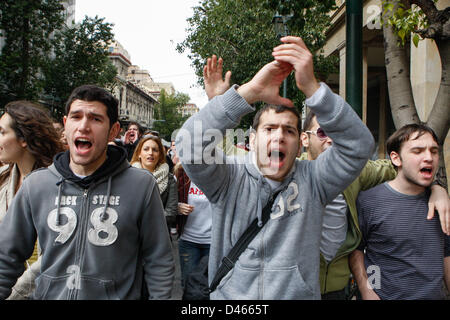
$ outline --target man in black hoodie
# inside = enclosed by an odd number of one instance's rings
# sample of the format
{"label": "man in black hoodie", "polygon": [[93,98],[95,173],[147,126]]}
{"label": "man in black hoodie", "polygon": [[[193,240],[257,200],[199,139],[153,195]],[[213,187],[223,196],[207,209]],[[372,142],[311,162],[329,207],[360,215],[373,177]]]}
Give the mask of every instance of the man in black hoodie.
{"label": "man in black hoodie", "polygon": [[114,139],[119,129],[117,100],[105,90],[95,86],[86,85],[75,89],[67,102],[64,123],[69,150],[56,156],[51,167],[31,173],[24,182],[0,227],[0,298],[7,297],[18,276],[23,273],[25,260],[31,255],[37,237],[43,250],[41,269],[41,274],[36,281],[35,299],[141,299],[144,285],[151,299],[170,299],[174,275],[174,263],[170,240],[166,230],[164,212],[156,182],[151,173],[129,166],[125,149],[107,144]]}

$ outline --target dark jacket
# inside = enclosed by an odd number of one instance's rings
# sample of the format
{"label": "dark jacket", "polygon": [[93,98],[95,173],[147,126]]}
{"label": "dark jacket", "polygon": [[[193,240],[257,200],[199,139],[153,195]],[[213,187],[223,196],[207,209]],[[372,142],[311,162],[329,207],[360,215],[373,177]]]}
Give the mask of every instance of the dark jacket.
{"label": "dark jacket", "polygon": [[130,167],[124,151],[120,147],[108,146],[108,160],[92,175],[83,179],[76,177],[69,168],[69,153],[56,155],[53,166],[32,172],[24,181],[0,227],[0,298],[7,298],[17,278],[24,271],[24,261],[31,255],[37,236],[43,252],[40,276],[36,280],[34,299],[140,299],[142,284],[145,280],[151,299],[170,299],[174,275],[174,261],[169,236],[166,230],[162,204],[156,182],[152,175],[142,170]]}
{"label": "dark jacket", "polygon": [[167,187],[161,194],[161,199],[163,203],[166,220],[168,225],[171,226],[175,225],[176,221],[176,217],[178,212],[178,199],[177,184],[173,175],[174,174],[168,173],[168,183]]}

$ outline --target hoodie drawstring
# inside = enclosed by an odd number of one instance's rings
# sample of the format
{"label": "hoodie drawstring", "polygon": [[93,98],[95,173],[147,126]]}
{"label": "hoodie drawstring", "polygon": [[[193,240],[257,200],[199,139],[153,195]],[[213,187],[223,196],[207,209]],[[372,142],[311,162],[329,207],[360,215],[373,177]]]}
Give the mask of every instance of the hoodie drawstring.
{"label": "hoodie drawstring", "polygon": [[[263,225],[262,216],[262,209],[261,196],[261,192],[259,192],[258,195],[257,207],[257,211],[258,227],[260,227],[260,229]],[[263,179],[262,176],[259,176],[258,179],[258,189],[256,190],[262,190],[263,181],[261,180]]]}
{"label": "hoodie drawstring", "polygon": [[112,177],[110,176],[108,180],[108,182],[106,198],[104,209],[101,215],[100,216],[100,221],[103,222],[107,219],[107,213],[106,213],[108,206],[111,193],[111,191]]}
{"label": "hoodie drawstring", "polygon": [[[56,220],[56,224],[57,226],[61,225],[61,216],[60,212],[61,202],[62,187],[64,182],[67,179],[63,178],[55,184],[58,186],[58,196]],[[102,213],[100,216],[100,221],[104,222],[107,218],[107,214],[106,212],[108,207],[110,195],[111,195],[111,191],[112,177],[109,177],[108,182],[107,190],[107,194],[104,208]]]}
{"label": "hoodie drawstring", "polygon": [[60,178],[62,179],[55,184],[58,186],[58,193],[57,200],[58,198],[57,205],[56,224],[58,227],[61,223],[60,210],[61,200],[62,186],[65,180],[65,178]]}

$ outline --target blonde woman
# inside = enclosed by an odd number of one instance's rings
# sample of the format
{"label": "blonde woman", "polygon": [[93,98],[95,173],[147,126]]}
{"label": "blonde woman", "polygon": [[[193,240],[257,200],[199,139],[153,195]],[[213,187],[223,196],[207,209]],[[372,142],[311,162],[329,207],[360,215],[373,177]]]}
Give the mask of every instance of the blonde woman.
{"label": "blonde woman", "polygon": [[151,172],[154,176],[156,178],[165,212],[166,220],[169,228],[175,224],[175,220],[178,210],[178,202],[177,185],[173,175],[169,171],[169,166],[166,162],[166,154],[160,138],[153,135],[144,135],[137,145],[131,160],[131,165],[135,167],[145,169]]}

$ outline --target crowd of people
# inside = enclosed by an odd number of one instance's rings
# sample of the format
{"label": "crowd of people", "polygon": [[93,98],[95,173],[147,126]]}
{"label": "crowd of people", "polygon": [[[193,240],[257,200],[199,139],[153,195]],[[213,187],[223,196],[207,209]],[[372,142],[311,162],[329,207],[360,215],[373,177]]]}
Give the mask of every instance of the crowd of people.
{"label": "crowd of people", "polygon": [[[439,158],[438,139],[432,129],[422,124],[411,124],[397,130],[387,141],[389,159],[369,160],[374,147],[372,134],[344,99],[315,78],[312,55],[300,37],[281,37],[281,44],[273,49],[273,60],[260,69],[248,83],[230,86],[231,72],[223,73],[223,60],[214,56],[207,60],[204,70],[205,89],[209,103],[185,122],[173,141],[167,142],[152,131],[145,132],[138,123],[129,123],[125,131],[118,122],[118,101],[106,90],[93,85],[84,85],[74,89],[67,102],[62,130],[40,105],[26,101],[8,103],[0,120],[0,243],[0,299],[170,299],[174,285],[175,265],[172,237],[177,237],[182,289],[202,259],[208,261],[208,283],[212,281],[222,263],[229,263],[226,257],[252,221],[257,219],[260,230],[210,294],[210,299],[245,300],[311,299],[348,300],[350,279],[357,283],[359,299],[443,299],[450,286],[450,201],[446,188],[435,181]],[[230,147],[215,138],[236,127],[244,115],[255,111],[255,102],[266,103],[255,115],[248,141]],[[282,81],[293,72],[297,88],[304,93],[309,112],[303,122],[292,101],[278,94]],[[263,223],[262,210],[272,201],[270,217]]]}

